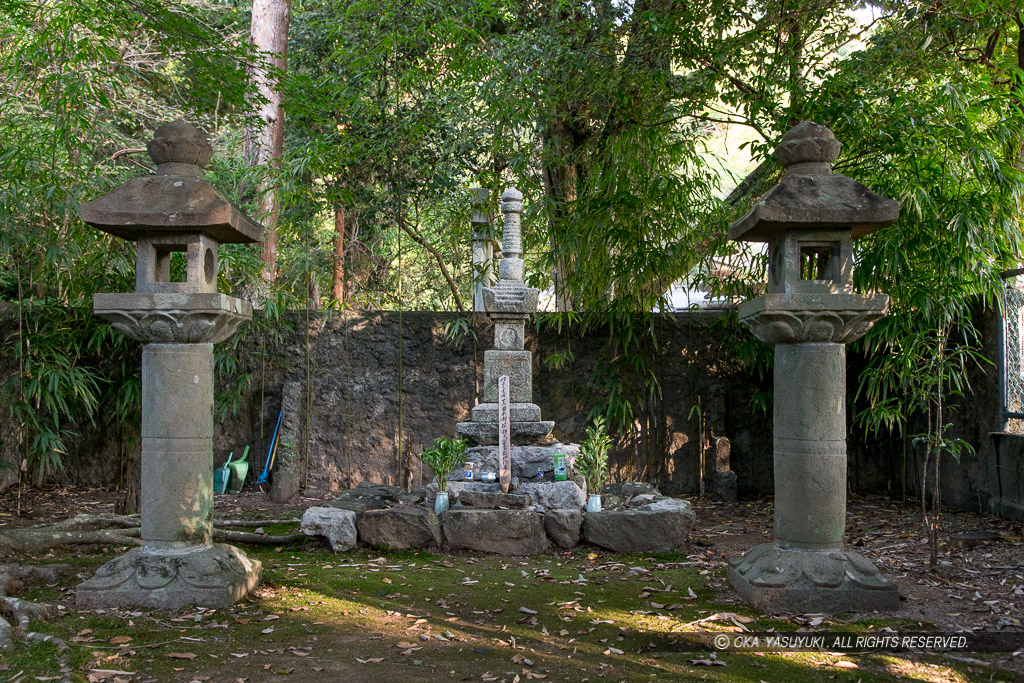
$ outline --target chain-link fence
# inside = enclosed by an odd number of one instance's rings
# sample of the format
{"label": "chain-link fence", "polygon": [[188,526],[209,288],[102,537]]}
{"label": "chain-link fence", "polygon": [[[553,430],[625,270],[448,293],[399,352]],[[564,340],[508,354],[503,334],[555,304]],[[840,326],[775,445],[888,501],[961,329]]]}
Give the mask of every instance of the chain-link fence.
{"label": "chain-link fence", "polygon": [[1003,429],[1009,419],[1024,419],[1024,267],[1003,273],[1004,286],[1003,297],[1003,320],[1001,328],[1002,337],[1000,347],[1000,380],[1001,386]]}

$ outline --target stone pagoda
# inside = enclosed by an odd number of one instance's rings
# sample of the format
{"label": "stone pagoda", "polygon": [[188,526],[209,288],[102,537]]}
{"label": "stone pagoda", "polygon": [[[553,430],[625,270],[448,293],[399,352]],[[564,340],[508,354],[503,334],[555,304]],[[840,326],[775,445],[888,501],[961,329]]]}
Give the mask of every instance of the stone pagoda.
{"label": "stone pagoda", "polygon": [[[213,150],[202,133],[190,124],[178,120],[160,127],[146,149],[158,169],[154,175],[133,179],[80,208],[82,219],[93,227],[136,243],[136,288],[132,293],[99,293],[94,296],[94,312],[127,336],[142,342],[142,426],[141,547],[108,562],[78,588],[77,603],[80,608],[121,607],[176,609],[189,605],[220,608],[234,603],[258,586],[262,565],[234,546],[212,543],[213,493],[213,345],[230,337],[253,314],[250,304],[217,291],[218,244],[260,242],[264,229],[238,210],[202,177]],[[171,281],[171,253],[185,252],[185,280]]]}
{"label": "stone pagoda", "polygon": [[774,152],[786,170],[784,179],[729,228],[730,239],[768,243],[769,260],[767,293],[740,306],[739,317],[761,341],[775,345],[774,382],[774,470],[775,488],[774,541],[756,547],[730,562],[727,578],[743,599],[768,612],[793,611],[825,613],[896,609],[899,591],[864,557],[842,547],[846,510],[846,344],[862,336],[888,309],[886,294],[857,295],[852,290],[853,266],[852,240],[890,225],[899,217],[899,203],[879,195],[853,180],[831,170],[842,146],[829,129],[807,120],[789,131]]}
{"label": "stone pagoda", "polygon": [[501,210],[504,215],[502,258],[499,263],[499,280],[495,286],[484,288],[483,293],[485,309],[494,322],[494,349],[485,351],[482,402],[472,409],[470,422],[457,423],[456,432],[472,444],[491,445],[498,443],[498,378],[506,374],[510,379],[511,421],[512,443],[526,445],[537,443],[550,435],[555,423],[541,420],[541,409],[532,402],[532,353],[524,348],[524,336],[526,321],[537,309],[538,290],[525,286],[521,236],[522,193],[510,187],[502,195]]}

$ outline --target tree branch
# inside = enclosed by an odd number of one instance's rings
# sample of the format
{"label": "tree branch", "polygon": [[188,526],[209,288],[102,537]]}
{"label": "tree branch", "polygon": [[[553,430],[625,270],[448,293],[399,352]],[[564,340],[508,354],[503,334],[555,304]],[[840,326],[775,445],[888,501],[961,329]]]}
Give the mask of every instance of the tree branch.
{"label": "tree branch", "polygon": [[399,227],[433,256],[439,267],[443,276],[447,282],[452,293],[457,307],[459,311],[464,313],[466,310],[456,284],[453,278],[449,272],[440,253],[431,245],[416,231],[412,228],[398,212],[391,210]]}

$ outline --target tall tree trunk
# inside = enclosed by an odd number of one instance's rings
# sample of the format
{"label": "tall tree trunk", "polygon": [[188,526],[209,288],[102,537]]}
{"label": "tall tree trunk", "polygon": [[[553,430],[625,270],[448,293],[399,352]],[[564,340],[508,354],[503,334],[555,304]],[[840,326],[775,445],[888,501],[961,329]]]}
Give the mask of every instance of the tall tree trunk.
{"label": "tall tree trunk", "polygon": [[344,246],[345,216],[345,207],[339,203],[334,209],[334,229],[335,233],[333,261],[332,288],[332,299],[343,305],[345,300],[344,281]]}
{"label": "tall tree trunk", "polygon": [[246,131],[244,152],[251,165],[267,166],[267,174],[259,189],[259,217],[266,229],[262,258],[264,280],[273,281],[276,275],[277,227],[279,212],[279,199],[273,176],[280,167],[284,135],[284,116],[282,106],[282,96],[276,75],[285,72],[291,0],[253,0],[250,36],[250,43],[266,60],[266,64],[258,64],[252,68],[250,75],[261,98],[258,110],[260,123]]}

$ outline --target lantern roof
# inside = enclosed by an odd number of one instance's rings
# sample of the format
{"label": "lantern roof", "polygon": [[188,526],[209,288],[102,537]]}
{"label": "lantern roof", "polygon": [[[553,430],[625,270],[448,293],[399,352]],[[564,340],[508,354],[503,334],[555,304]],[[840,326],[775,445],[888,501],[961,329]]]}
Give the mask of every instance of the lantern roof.
{"label": "lantern roof", "polygon": [[792,230],[849,229],[855,239],[890,225],[899,217],[900,204],[874,192],[855,180],[832,171],[832,165],[838,157],[842,145],[827,127],[805,120],[793,128],[783,137],[775,153],[785,169],[784,179],[763,196],[748,213],[729,225],[729,238],[735,241],[767,242],[780,233]]}
{"label": "lantern roof", "polygon": [[204,134],[189,123],[179,120],[161,126],[147,145],[149,156],[157,165],[156,174],[130,180],[97,199],[80,205],[80,214],[84,222],[102,231],[133,241],[143,236],[174,233],[202,233],[221,243],[249,243],[262,241],[264,229],[260,224],[251,219],[203,178],[202,169],[211,161],[212,149]]}

